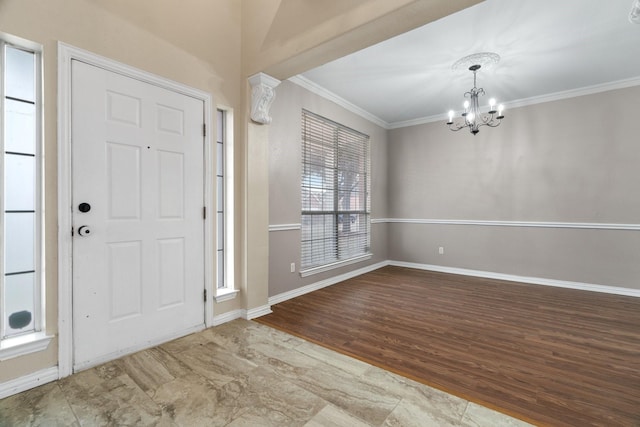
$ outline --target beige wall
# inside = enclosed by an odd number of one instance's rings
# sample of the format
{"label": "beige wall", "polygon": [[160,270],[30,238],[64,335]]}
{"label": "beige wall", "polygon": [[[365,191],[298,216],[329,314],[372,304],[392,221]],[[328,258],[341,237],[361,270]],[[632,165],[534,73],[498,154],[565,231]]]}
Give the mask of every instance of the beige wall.
{"label": "beige wall", "polygon": [[[509,110],[501,126],[495,129],[483,128],[475,137],[464,130],[453,133],[441,122],[390,131],[389,156],[389,217],[394,218],[638,224],[640,216],[640,146],[637,134],[637,101],[640,96],[640,87],[624,89]],[[408,224],[389,224],[390,259],[537,277],[640,289],[640,231]],[[438,255],[438,246],[445,246],[445,255]]]}
{"label": "beige wall", "polygon": [[[289,76],[436,19],[475,3],[480,0],[358,0],[346,6],[344,0],[322,0],[322,13],[310,13],[317,8],[317,2],[304,2],[311,8],[300,26],[299,0],[184,0],[178,3],[172,0],[0,0],[0,31],[43,45],[44,79],[45,152],[46,270],[47,331],[53,334],[57,332],[57,140],[57,41],[63,42],[213,94],[215,104],[235,109],[236,257],[236,276],[241,295],[237,299],[216,305],[214,314],[219,315],[236,310],[259,307],[267,303],[267,277],[269,250],[268,219],[269,193],[268,156],[268,129],[248,121],[249,97],[248,76],[259,71],[270,72],[277,77]],[[0,382],[19,377],[57,364],[57,346],[55,340],[46,351],[2,362],[0,366]]]}
{"label": "beige wall", "polygon": [[284,79],[415,28],[481,2],[481,0],[313,0],[244,0],[243,5],[243,70],[246,76],[262,71],[279,79]]}
{"label": "beige wall", "polygon": [[[271,109],[273,121],[269,129],[269,224],[300,224],[301,194],[300,186],[301,178],[301,112],[303,108],[366,134],[370,136],[371,152],[371,201],[372,218],[384,218],[387,214],[387,131],[355,114],[289,81],[284,81],[276,90],[276,98]],[[304,278],[300,277],[298,271],[290,273],[290,263],[295,262],[297,271],[300,266],[301,247],[300,240],[300,230],[274,231],[269,232],[269,296],[273,296],[387,259],[387,247],[386,224],[371,224],[371,249],[374,256],[369,260],[338,269]]]}
{"label": "beige wall", "polygon": [[[131,10],[131,2],[106,0],[1,0],[0,5],[0,31],[38,43],[43,46],[44,77],[45,154],[46,268],[46,313],[47,331],[54,335],[57,331],[57,152],[57,42],[61,41],[213,94],[214,102],[240,110],[243,105],[240,48],[240,3],[234,0],[219,0],[203,16],[200,1],[192,0],[180,3],[183,7],[178,14],[172,1],[139,0]],[[55,339],[46,351],[5,361],[0,364],[0,382],[49,367],[57,365],[57,345]],[[237,301],[216,307],[215,315],[239,308],[241,302]],[[240,178],[243,173],[243,161],[239,157],[237,169]],[[238,126],[236,134],[242,134],[242,127]]]}

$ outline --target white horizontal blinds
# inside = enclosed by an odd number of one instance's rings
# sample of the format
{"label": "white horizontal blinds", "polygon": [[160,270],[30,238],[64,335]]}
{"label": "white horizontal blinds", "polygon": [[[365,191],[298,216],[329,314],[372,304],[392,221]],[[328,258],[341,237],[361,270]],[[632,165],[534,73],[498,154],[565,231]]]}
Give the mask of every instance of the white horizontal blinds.
{"label": "white horizontal blinds", "polygon": [[0,296],[2,319],[0,323],[2,331],[0,339],[37,330],[39,322],[39,247],[38,243],[39,227],[39,190],[38,179],[39,175],[38,146],[36,137],[38,105],[37,94],[37,58],[35,53],[4,44],[2,48],[2,113],[2,179],[3,183],[2,194],[2,253],[4,254],[2,266],[2,291]]}
{"label": "white horizontal blinds", "polygon": [[302,268],[307,269],[344,260],[368,253],[370,244],[369,173],[369,137],[325,118],[303,110],[302,115],[302,179],[301,183],[302,201]]}
{"label": "white horizontal blinds", "polygon": [[339,259],[346,259],[368,253],[370,244],[369,235],[370,222],[369,213],[369,137],[345,128],[338,128],[337,188],[338,192],[338,241]]}

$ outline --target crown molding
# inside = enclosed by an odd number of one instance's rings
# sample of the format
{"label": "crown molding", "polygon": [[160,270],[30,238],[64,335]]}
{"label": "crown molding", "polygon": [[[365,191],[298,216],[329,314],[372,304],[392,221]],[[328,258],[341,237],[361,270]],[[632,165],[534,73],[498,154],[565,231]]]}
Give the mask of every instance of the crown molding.
{"label": "crown molding", "polygon": [[321,86],[301,75],[297,75],[287,79],[291,82],[306,89],[311,92],[337,104],[342,107],[351,112],[362,117],[367,120],[385,129],[390,129],[390,124],[371,113],[363,109]]}
{"label": "crown molding", "polygon": [[[290,81],[328,100],[333,102],[354,113],[388,130],[401,128],[436,122],[442,121],[446,121],[446,112],[437,115],[427,116],[409,120],[389,123],[350,102],[301,75],[297,75],[288,79]],[[572,98],[636,86],[640,86],[640,76],[636,77],[563,91],[507,102],[504,103],[506,109],[511,109],[549,102]]]}

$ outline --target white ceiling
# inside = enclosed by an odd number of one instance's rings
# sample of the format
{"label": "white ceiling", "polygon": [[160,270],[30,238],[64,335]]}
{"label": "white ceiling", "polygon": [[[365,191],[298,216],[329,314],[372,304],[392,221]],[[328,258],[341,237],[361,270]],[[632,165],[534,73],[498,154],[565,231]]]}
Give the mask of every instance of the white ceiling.
{"label": "white ceiling", "polygon": [[478,87],[483,87],[488,95],[480,103],[487,103],[489,97],[494,97],[508,108],[545,99],[598,90],[640,84],[640,24],[630,24],[629,13],[635,0],[488,0],[477,5],[304,73],[297,81],[326,94],[388,128],[445,119],[449,109],[460,110],[464,94],[474,85],[471,71],[452,71],[451,65],[463,56],[484,51],[499,53],[501,61],[489,69],[482,68],[478,73]]}

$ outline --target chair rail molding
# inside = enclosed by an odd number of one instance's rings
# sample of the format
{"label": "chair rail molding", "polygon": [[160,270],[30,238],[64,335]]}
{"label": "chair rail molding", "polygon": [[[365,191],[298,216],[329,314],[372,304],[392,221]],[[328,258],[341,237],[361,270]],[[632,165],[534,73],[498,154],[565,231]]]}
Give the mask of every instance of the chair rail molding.
{"label": "chair rail molding", "polygon": [[402,218],[381,218],[373,220],[372,218],[372,223],[396,223],[419,224],[461,225],[481,226],[518,227],[549,228],[588,229],[615,230],[631,230],[640,231],[640,224],[630,223],[593,223],[571,222],[522,221],[483,220],[434,219]]}

